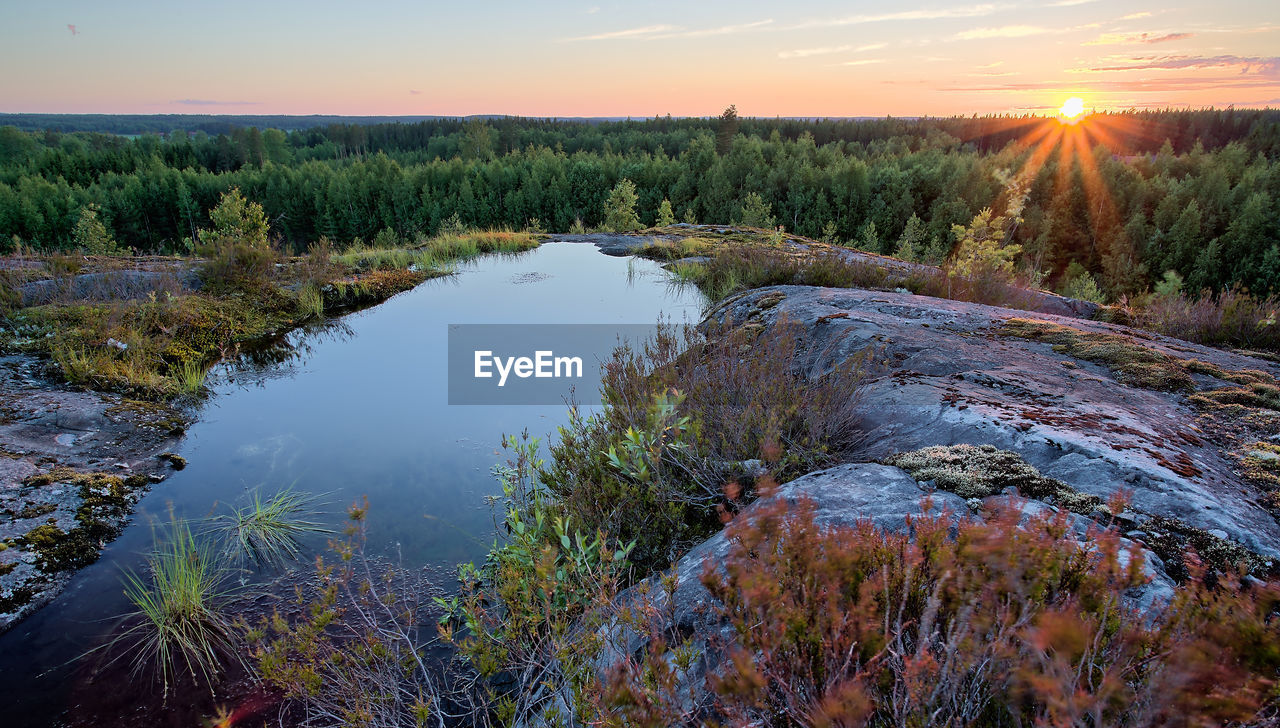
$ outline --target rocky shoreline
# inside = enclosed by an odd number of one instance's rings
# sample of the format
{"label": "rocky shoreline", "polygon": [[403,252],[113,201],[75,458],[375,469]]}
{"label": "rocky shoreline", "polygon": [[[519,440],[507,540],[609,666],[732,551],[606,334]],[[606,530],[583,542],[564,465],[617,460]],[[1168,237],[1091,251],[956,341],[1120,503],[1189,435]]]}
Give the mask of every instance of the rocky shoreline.
{"label": "rocky shoreline", "polygon": [[115,394],[74,390],[45,376],[45,361],[26,355],[0,356],[0,547],[0,632],[53,599],[76,570],[96,560],[101,549],[125,526],[139,498],[184,462],[173,454],[192,416],[169,404],[129,399]]}

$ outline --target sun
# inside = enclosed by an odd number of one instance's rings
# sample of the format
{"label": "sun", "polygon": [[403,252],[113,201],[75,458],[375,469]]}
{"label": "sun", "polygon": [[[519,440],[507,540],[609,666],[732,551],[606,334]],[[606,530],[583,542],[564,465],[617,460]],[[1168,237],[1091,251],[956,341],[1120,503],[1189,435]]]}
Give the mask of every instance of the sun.
{"label": "sun", "polygon": [[1079,97],[1071,97],[1066,100],[1058,111],[1065,120],[1072,121],[1076,120],[1083,114],[1085,109],[1083,100]]}

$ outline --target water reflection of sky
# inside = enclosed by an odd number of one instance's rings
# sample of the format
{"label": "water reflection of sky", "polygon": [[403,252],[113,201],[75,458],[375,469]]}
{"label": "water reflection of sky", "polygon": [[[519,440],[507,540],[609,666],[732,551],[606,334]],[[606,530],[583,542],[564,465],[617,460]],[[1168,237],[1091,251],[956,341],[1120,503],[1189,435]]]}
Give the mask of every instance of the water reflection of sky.
{"label": "water reflection of sky", "polygon": [[662,315],[675,322],[698,319],[702,298],[694,289],[671,287],[668,277],[653,262],[604,256],[587,244],[551,243],[524,255],[486,258],[464,267],[456,276],[434,280],[378,306],[290,336],[273,347],[260,347],[212,373],[210,384],[216,390],[180,448],[190,465],[158,486],[141,502],[132,526],[104,552],[103,560],[76,575],[59,599],[0,638],[0,698],[6,703],[6,725],[47,725],[65,701],[65,668],[56,668],[91,646],[110,617],[124,610],[119,581],[120,568],[136,567],[151,542],[154,524],[167,522],[169,510],[196,519],[242,502],[255,488],[270,493],[287,486],[323,495],[336,525],[345,506],[367,494],[370,504],[370,543],[376,547],[397,546],[407,562],[445,566],[482,556],[493,538],[493,519],[483,497],[499,491],[489,470],[500,460],[500,436],[525,430],[544,439],[566,420],[564,406],[467,407],[447,405],[445,341],[450,323],[591,323],[652,324]]}

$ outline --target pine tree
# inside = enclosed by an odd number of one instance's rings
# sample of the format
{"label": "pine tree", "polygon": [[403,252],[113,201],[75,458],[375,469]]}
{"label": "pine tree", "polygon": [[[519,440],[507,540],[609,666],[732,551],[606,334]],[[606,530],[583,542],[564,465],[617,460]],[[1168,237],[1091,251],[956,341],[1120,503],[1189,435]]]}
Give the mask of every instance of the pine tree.
{"label": "pine tree", "polygon": [[953,225],[952,231],[958,242],[951,262],[951,270],[954,274],[968,278],[991,275],[1007,278],[1011,276],[1013,269],[1013,260],[1022,249],[1018,244],[1003,245],[1005,218],[993,217],[991,208],[984,208],[971,222],[969,226]]}
{"label": "pine tree", "polygon": [[660,204],[657,214],[656,226],[663,227],[674,224],[675,220],[671,204],[669,199],[664,198]]}
{"label": "pine tree", "polygon": [[92,203],[83,207],[73,230],[72,238],[74,246],[89,255],[117,255],[121,252],[116,241],[98,215],[98,207]]}
{"label": "pine tree", "polygon": [[733,140],[737,133],[739,123],[736,105],[731,105],[718,117],[716,149],[717,154],[722,156],[728,153],[732,147]]}
{"label": "pine tree", "polygon": [[869,220],[859,229],[856,246],[858,249],[869,252],[879,252],[880,242],[874,221]]}
{"label": "pine tree", "polygon": [[744,197],[739,218],[736,222],[740,225],[757,228],[770,229],[776,226],[776,218],[772,215],[771,204],[766,201],[757,193],[751,192]]}
{"label": "pine tree", "polygon": [[926,231],[923,221],[914,212],[908,220],[898,241],[895,253],[897,257],[906,261],[917,262],[924,253],[923,244],[925,239]]}
{"label": "pine tree", "polygon": [[228,242],[244,244],[250,247],[264,249],[268,247],[268,226],[262,206],[258,202],[248,202],[236,187],[221,195],[220,203],[209,214],[214,226],[212,230],[203,230],[199,232],[200,241],[205,245],[217,245]]}
{"label": "pine tree", "polygon": [[626,232],[639,230],[641,226],[636,210],[637,197],[635,184],[631,180],[623,178],[612,190],[604,205],[605,227],[614,232]]}

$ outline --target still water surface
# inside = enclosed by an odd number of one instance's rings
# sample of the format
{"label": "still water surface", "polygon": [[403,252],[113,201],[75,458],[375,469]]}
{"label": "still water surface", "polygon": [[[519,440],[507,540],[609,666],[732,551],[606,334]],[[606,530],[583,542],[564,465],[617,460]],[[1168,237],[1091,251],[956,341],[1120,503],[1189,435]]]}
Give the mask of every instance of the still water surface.
{"label": "still water surface", "polygon": [[105,550],[100,561],[77,574],[57,600],[0,637],[0,726],[57,726],[68,713],[80,724],[91,710],[74,697],[75,658],[99,643],[112,618],[126,610],[119,581],[123,569],[138,569],[158,524],[168,523],[170,509],[181,517],[200,518],[241,503],[256,489],[268,495],[285,487],[323,494],[329,523],[340,524],[344,507],[366,494],[369,500],[370,546],[399,548],[406,563],[434,566],[448,574],[457,562],[481,558],[493,540],[493,519],[484,496],[501,492],[489,471],[504,458],[497,450],[503,434],[525,430],[544,439],[567,421],[565,406],[448,406],[445,374],[447,325],[462,323],[551,323],[652,324],[662,317],[675,323],[697,320],[704,299],[690,287],[673,287],[667,274],[650,261],[605,256],[588,244],[550,243],[526,254],[481,258],[451,277],[433,280],[376,307],[339,318],[319,330],[291,335],[295,355],[285,361],[257,367],[220,368],[209,379],[213,392],[179,450],[190,465],[157,486],[140,503],[131,526]]}

